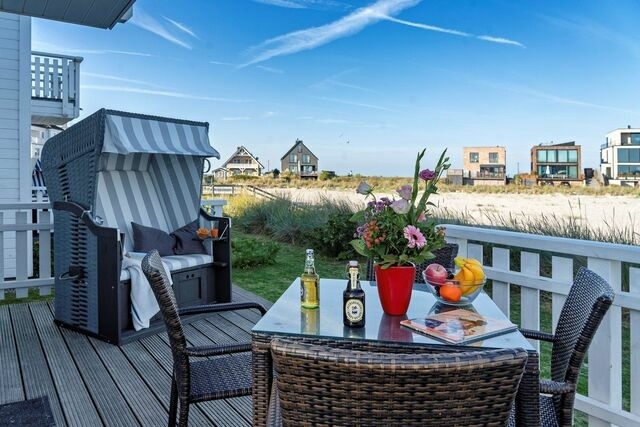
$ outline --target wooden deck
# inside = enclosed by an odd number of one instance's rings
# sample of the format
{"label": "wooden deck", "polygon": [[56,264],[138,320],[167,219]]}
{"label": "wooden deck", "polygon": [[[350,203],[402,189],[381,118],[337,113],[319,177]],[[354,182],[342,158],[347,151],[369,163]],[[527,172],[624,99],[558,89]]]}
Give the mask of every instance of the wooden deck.
{"label": "wooden deck", "polygon": [[[114,346],[55,325],[53,321],[53,304],[41,302],[0,306],[0,404],[34,398],[45,395],[49,397],[57,426],[165,426],[167,421],[172,361],[166,333],[157,334],[121,347]],[[250,330],[260,316],[256,310],[244,310],[239,312],[216,314],[187,325],[185,329],[190,344],[199,345],[250,340]],[[252,409],[251,396],[191,405],[189,425],[251,426]],[[254,300],[270,306],[265,300],[234,286],[233,301]]]}

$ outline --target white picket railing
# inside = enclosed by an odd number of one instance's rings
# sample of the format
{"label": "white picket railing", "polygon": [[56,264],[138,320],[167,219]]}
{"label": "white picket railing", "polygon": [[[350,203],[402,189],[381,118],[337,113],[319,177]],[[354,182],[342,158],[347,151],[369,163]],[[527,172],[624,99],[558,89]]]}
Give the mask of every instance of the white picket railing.
{"label": "white picket railing", "polygon": [[[0,203],[0,300],[5,299],[5,290],[15,290],[16,298],[27,298],[29,288],[37,288],[41,296],[47,295],[51,293],[54,281],[51,269],[51,250],[53,226],[53,218],[50,203]],[[227,202],[223,200],[202,199],[202,205],[210,207],[210,211],[213,215],[222,216],[222,208]],[[30,268],[34,254],[32,247],[32,234],[34,230],[37,236],[39,268],[37,274]],[[32,223],[32,214],[33,210],[37,211],[37,221]],[[11,277],[6,278],[8,270]]]}
{"label": "white picket railing", "polygon": [[[586,262],[586,266],[607,280],[615,291],[615,301],[599,327],[589,350],[587,367],[588,381],[588,395],[577,394],[575,408],[588,414],[589,426],[640,426],[640,247],[544,236],[455,225],[445,225],[448,242],[460,244],[460,255],[482,260],[485,248],[491,251],[492,264],[485,266],[487,277],[492,280],[492,298],[504,313],[510,313],[511,303],[515,297],[511,295],[510,285],[520,286],[520,304],[521,328],[540,329],[541,311],[547,308],[541,305],[541,292],[549,292],[551,296],[551,311],[552,329],[557,324],[558,318],[572,282],[575,264]],[[629,335],[630,360],[623,360],[623,310],[629,313]],[[623,366],[626,362],[631,366],[626,379],[630,385],[630,408],[623,410]],[[550,274],[541,277],[540,259],[542,254],[551,254]],[[520,253],[519,271],[512,269],[510,259],[515,250]],[[628,289],[622,289],[623,277],[626,273],[630,279]]]}
{"label": "white picket railing", "polygon": [[62,110],[66,116],[73,117],[77,117],[79,109],[79,82],[80,64],[83,58],[40,52],[32,52],[31,57],[31,71],[32,89],[31,94],[32,98],[58,101],[62,102]]}

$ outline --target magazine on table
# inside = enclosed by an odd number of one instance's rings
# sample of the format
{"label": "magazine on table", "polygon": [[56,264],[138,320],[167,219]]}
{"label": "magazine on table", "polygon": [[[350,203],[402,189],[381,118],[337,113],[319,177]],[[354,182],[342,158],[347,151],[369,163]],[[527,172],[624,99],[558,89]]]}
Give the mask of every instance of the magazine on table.
{"label": "magazine on table", "polygon": [[456,344],[465,343],[506,333],[518,329],[516,325],[507,320],[501,320],[495,319],[464,309],[457,309],[451,311],[430,315],[425,318],[417,318],[400,321],[401,325],[418,332],[443,341]]}

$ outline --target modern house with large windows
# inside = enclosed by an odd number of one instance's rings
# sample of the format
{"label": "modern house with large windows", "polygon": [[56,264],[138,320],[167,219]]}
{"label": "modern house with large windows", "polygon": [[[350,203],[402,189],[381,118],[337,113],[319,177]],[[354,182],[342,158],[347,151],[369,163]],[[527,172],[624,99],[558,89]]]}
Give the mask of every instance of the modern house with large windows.
{"label": "modern house with large windows", "polygon": [[614,185],[635,186],[640,185],[640,128],[632,128],[629,125],[627,128],[617,129],[612,131],[606,135],[606,142],[602,145],[600,150],[601,156],[601,173],[609,178],[609,183]]}
{"label": "modern house with large windows", "polygon": [[463,183],[471,185],[506,185],[506,147],[495,146],[493,147],[463,147]]}
{"label": "modern house with large windows", "polygon": [[296,139],[295,143],[286,153],[281,159],[281,172],[288,172],[294,174],[303,179],[318,179],[318,159],[308,148],[301,139]]}
{"label": "modern house with large windows", "polygon": [[575,140],[570,142],[546,145],[541,144],[531,148],[531,172],[536,175],[538,184],[545,185],[582,185],[583,181],[581,172],[581,146],[575,144]]}

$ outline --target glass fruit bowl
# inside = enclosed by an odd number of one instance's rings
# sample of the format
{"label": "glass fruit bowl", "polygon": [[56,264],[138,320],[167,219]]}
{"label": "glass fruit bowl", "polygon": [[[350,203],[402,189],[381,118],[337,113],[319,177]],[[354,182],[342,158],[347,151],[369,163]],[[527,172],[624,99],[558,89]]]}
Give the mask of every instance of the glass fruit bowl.
{"label": "glass fruit bowl", "polygon": [[424,271],[422,271],[422,275],[429,291],[436,297],[437,301],[443,304],[454,306],[465,306],[471,304],[480,293],[486,282],[486,278],[479,281],[463,281],[452,279],[446,279],[441,282],[435,282],[428,280]]}

